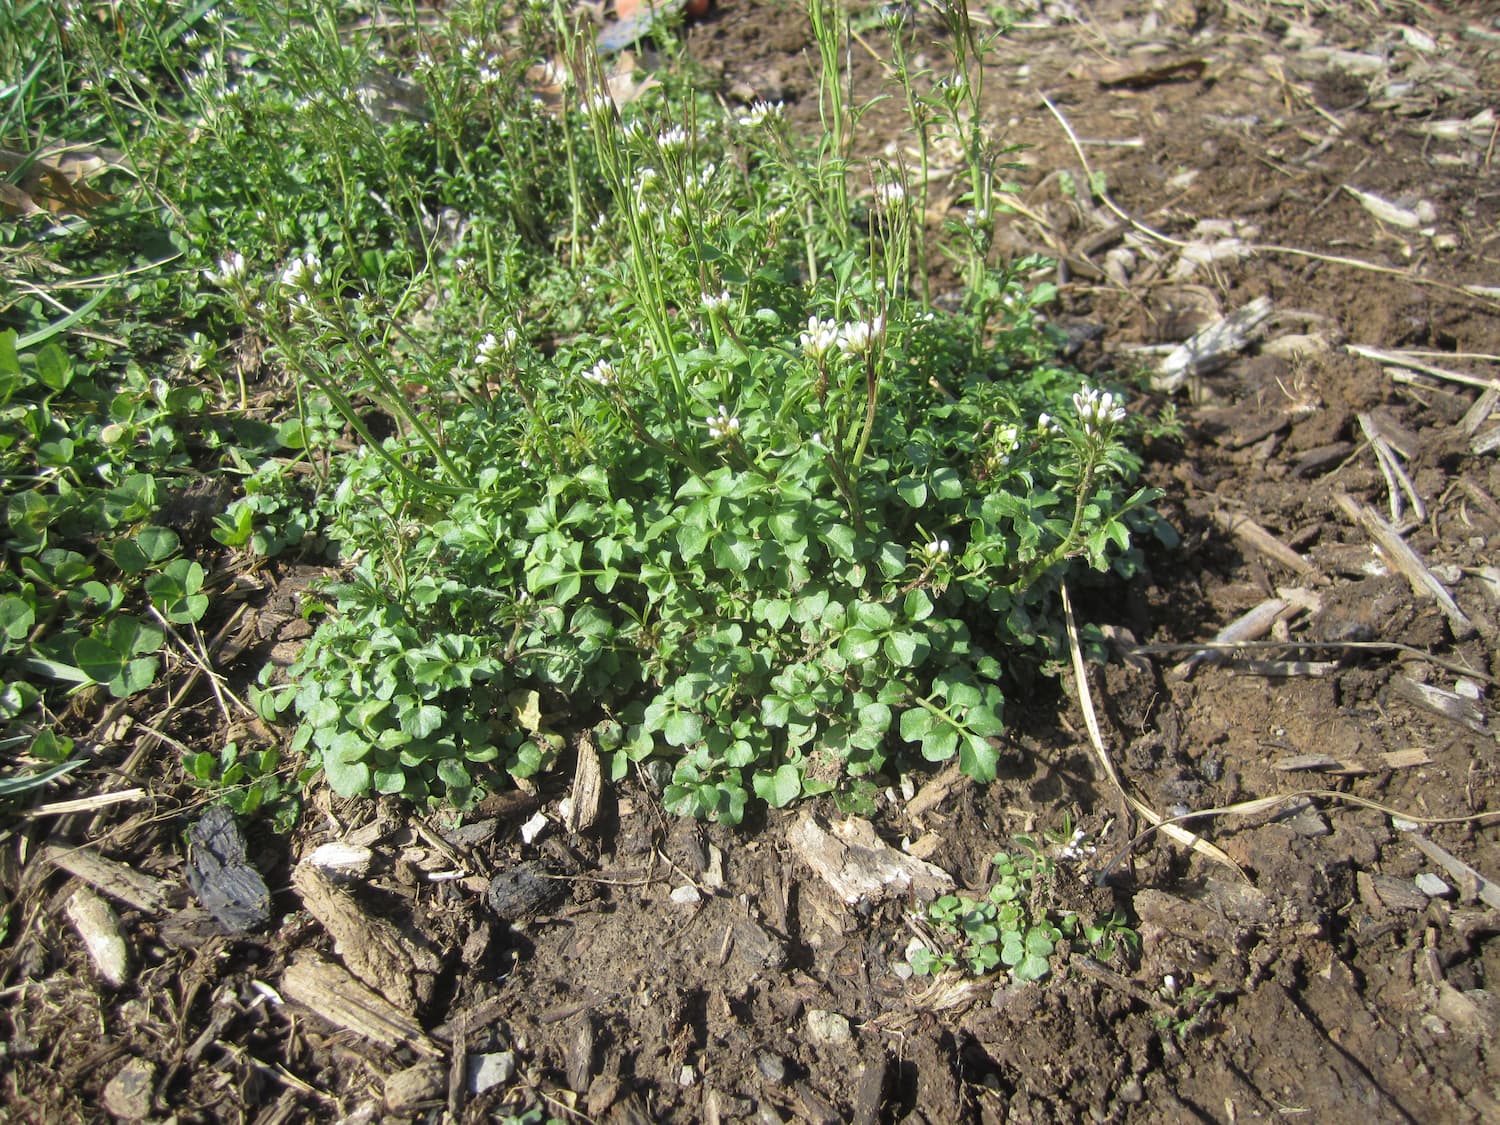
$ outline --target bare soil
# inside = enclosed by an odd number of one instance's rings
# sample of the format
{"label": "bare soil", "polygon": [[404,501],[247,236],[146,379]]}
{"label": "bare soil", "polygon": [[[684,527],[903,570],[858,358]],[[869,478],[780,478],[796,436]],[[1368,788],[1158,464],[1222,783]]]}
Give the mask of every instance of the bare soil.
{"label": "bare soil", "polygon": [[[903,896],[853,910],[798,855],[787,834],[801,816],[842,819],[817,803],[732,830],[672,820],[645,776],[605,794],[601,821],[573,835],[558,808],[568,784],[492,798],[458,825],[396,805],[342,804],[320,792],[292,840],[253,830],[248,857],[272,886],[272,931],[228,935],[186,893],[184,831],[200,810],[142,724],[196,747],[223,739],[209,693],[165,716],[146,711],[102,741],[146,800],[26,823],[0,854],[0,875],[18,908],[0,963],[0,1119],[56,1123],[135,1115],[157,1121],[490,1120],[530,1107],[591,1121],[1432,1121],[1500,1120],[1500,917],[1493,884],[1440,867],[1427,841],[1479,872],[1500,878],[1500,830],[1475,815],[1498,808],[1494,695],[1500,582],[1490,547],[1500,533],[1494,382],[1500,320],[1500,277],[1500,181],[1494,173],[1500,30],[1488,4],[1103,1],[1043,4],[997,48],[986,91],[1016,153],[1016,209],[1002,224],[1007,252],[1043,251],[1059,261],[1057,323],[1078,345],[1074,362],[1095,373],[1152,371],[1160,351],[1260,297],[1272,310],[1248,345],[1172,394],[1183,429],[1149,447],[1149,475],[1183,544],[1152,550],[1150,574],[1130,587],[1075,591],[1080,616],[1110,633],[1114,658],[1087,675],[1107,751],[1126,789],[1162,815],[1308,790],[1319,795],[1190,823],[1239,869],[1152,834],[1102,771],[1070,672],[1016,700],[1006,772],[987,788],[919,774],[916,803],[896,788],[873,820],[885,842],[911,841],[961,886],[983,890],[986,860],[1016,832],[1055,828],[1071,813],[1097,850],[1059,870],[1057,904],[1090,913],[1121,909],[1144,939],[1140,956],[1100,968],[1075,955],[1042,984],[936,989],[895,972],[911,935]],[[816,112],[809,33],[794,6],[729,0],[688,34],[689,53],[730,100],[768,96],[810,121]],[[131,965],[122,986],[102,984],[64,911],[80,881],[45,860],[47,842],[85,845],[156,880],[165,900],[113,895]],[[384,1042],[340,1028],[304,1004],[309,958],[357,967],[375,958],[406,1023]],[[354,837],[371,847],[374,866],[351,903],[290,873],[316,845]],[[254,608],[242,675],[297,641],[289,604],[309,575],[289,571],[273,597]],[[1187,650],[1273,598],[1284,603],[1258,637],[1283,644],[1180,667]],[[1341,494],[1390,521],[1454,603],[1450,609],[1402,574]],[[894,156],[911,138],[882,107],[863,121],[868,149]],[[886,43],[878,28],[854,44],[857,89],[873,90]],[[465,1070],[488,1060],[513,1074],[471,1095]],[[1350,187],[1412,213],[1414,228],[1377,216]],[[1339,795],[1453,823],[1398,827],[1388,813]],[[1355,353],[1354,346],[1422,352],[1393,367]],[[1423,509],[1381,470],[1376,434]],[[540,810],[548,831],[528,845],[519,827]],[[1100,177],[1118,211],[1088,193],[1089,170]],[[349,911],[384,920],[362,936]],[[937,207],[958,190],[935,180]]]}

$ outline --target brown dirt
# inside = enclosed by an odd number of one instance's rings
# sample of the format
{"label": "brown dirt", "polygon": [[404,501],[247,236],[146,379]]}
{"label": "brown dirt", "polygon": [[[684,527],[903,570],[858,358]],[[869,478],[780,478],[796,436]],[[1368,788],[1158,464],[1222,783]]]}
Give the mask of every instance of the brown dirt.
{"label": "brown dirt", "polygon": [[[143,1104],[157,1121],[371,1120],[398,1086],[408,1091],[392,1119],[440,1120],[451,1098],[466,1121],[537,1106],[598,1121],[1235,1121],[1290,1117],[1332,1122],[1500,1120],[1500,915],[1450,874],[1451,896],[1427,898],[1412,877],[1440,870],[1385,813],[1323,796],[1267,811],[1194,823],[1244,869],[1244,876],[1155,835],[1136,846],[1102,886],[1092,880],[1138,831],[1091,752],[1073,681],[1018,708],[1007,772],[988,788],[961,785],[921,816],[897,798],[875,820],[889,842],[936,834],[931,860],[965,886],[983,887],[985,860],[1015,832],[1054,827],[1071,811],[1098,847],[1055,886],[1061,906],[1125,911],[1144,939],[1141,956],[1109,973],[1068,962],[1043,986],[987,982],[949,1007],[892,971],[910,937],[901,900],[854,912],[790,852],[793,811],[735,831],[670,821],[644,778],[607,795],[602,823],[573,839],[557,825],[531,846],[517,832],[536,806],[556,815],[561,785],[533,801],[496,800],[446,843],[404,809],[316,801],[294,841],[254,836],[250,855],[270,877],[280,929],[257,937],[226,937],[186,902],[182,832],[192,813],[140,753],[123,760],[122,781],[147,785],[156,803],[33,827],[0,860],[0,876],[23,909],[4,954],[0,1118],[53,1122],[103,1119],[146,1060]],[[1100,372],[1149,366],[1138,345],[1179,342],[1209,318],[1264,295],[1275,310],[1262,340],[1176,397],[1184,433],[1151,446],[1149,474],[1184,541],[1129,590],[1080,594],[1084,617],[1156,646],[1203,640],[1266,599],[1295,587],[1313,608],[1272,629],[1273,640],[1385,642],[1390,647],[1256,651],[1253,657],[1329,663],[1273,676],[1239,659],[1172,674],[1181,651],[1117,660],[1089,674],[1107,745],[1126,785],[1155,810],[1200,809],[1301,789],[1333,790],[1428,817],[1464,817],[1498,807],[1493,703],[1499,593],[1484,571],[1500,526],[1497,455],[1472,452],[1463,419],[1492,430],[1473,387],[1381,367],[1343,345],[1424,349],[1427,363],[1484,377],[1500,348],[1495,302],[1460,290],[1497,280],[1496,130],[1484,120],[1456,140],[1427,133],[1433,122],[1473,119],[1500,89],[1500,31],[1483,4],[1104,1],[1033,15],[997,49],[988,94],[1020,152],[1008,245],[1062,257],[1060,324],[1103,328],[1077,361]],[[336,952],[289,888],[290,861],[366,825],[376,861],[365,909],[422,934],[441,962],[417,1021],[445,1052],[514,1052],[515,1075],[477,1098],[450,1093],[448,1062],[402,1074],[421,1057],[340,1031],[275,992],[298,955]],[[754,92],[812,114],[808,33],[793,7],[728,0],[688,37],[690,53],[731,98]],[[123,989],[98,986],[62,909],[73,884],[36,857],[49,829],[164,880],[180,910],[118,906],[135,968]],[[1343,491],[1388,516],[1386,483],[1358,419],[1363,412],[1397,449],[1428,514],[1402,531],[1474,625],[1468,633],[1384,565],[1334,496]],[[1109,241],[1089,238],[1119,218],[1065,185],[1087,183],[1076,153],[1040,95],[1050,95],[1122,211],[1170,241],[1124,227]],[[1182,245],[1226,238],[1365,261],[1385,273],[1276,250],[1220,261],[1174,281]],[[1477,871],[1500,876],[1500,833],[1471,822],[1421,830]],[[537,893],[509,926],[488,905],[488,879],[525,861],[563,890]],[[1431,234],[1381,223],[1343,185],[1435,211]],[[1225,530],[1250,518],[1308,561],[1300,575]],[[1413,683],[1479,694],[1470,712],[1453,719],[1420,705]],[[1108,88],[1099,79],[1195,59],[1202,73]],[[853,1024],[848,1041],[820,1041],[807,1031],[812,1011],[840,1013]],[[882,31],[855,48],[861,86],[873,90]],[[1307,754],[1361,767],[1332,774],[1277,768]],[[208,705],[172,716],[179,739],[213,725]],[[1135,263],[1111,282],[1104,255],[1124,245]],[[883,148],[894,119],[869,117],[868,143]],[[269,605],[260,639],[286,645]],[[1312,337],[1300,353],[1269,341],[1295,333]],[[434,869],[467,870],[469,878],[430,882]],[[696,905],[671,900],[686,885],[702,892]]]}

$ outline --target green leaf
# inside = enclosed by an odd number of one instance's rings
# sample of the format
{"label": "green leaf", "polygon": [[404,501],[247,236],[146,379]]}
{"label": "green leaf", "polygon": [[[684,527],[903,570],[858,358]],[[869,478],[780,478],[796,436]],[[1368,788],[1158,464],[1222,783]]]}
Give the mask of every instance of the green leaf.
{"label": "green leaf", "polygon": [[467,771],[461,762],[453,759],[440,760],[437,766],[437,776],[449,790],[467,790],[472,788],[472,781]]}
{"label": "green leaf", "polygon": [[[995,780],[999,754],[985,738],[973,734],[964,736],[960,753],[960,770],[966,776],[983,784]],[[924,744],[924,755],[927,748]],[[951,748],[947,756],[951,756]]]}
{"label": "green leaf", "polygon": [[863,662],[873,658],[880,650],[880,639],[867,629],[855,628],[847,631],[842,638],[838,647],[838,652],[843,658],[851,663]]}
{"label": "green leaf", "polygon": [[963,479],[954,468],[947,466],[940,466],[931,473],[931,483],[934,494],[939,500],[950,501],[960,499],[963,494]]}
{"label": "green leaf", "polygon": [[913,477],[907,477],[898,482],[897,491],[900,498],[913,508],[920,508],[926,503],[928,492],[926,483],[919,478]]}
{"label": "green leaf", "polygon": [[926,760],[934,762],[946,761],[952,757],[959,744],[959,733],[949,726],[944,724],[928,732],[921,741],[921,753]]}
{"label": "green leaf", "polygon": [[856,534],[853,528],[844,524],[834,523],[826,526],[819,531],[818,538],[828,546],[833,556],[844,561],[855,561],[855,552]]}
{"label": "green leaf", "polygon": [[922,635],[906,631],[894,631],[886,636],[883,641],[883,649],[888,659],[896,666],[906,668],[914,667],[923,662],[930,647]]}
{"label": "green leaf", "polygon": [[765,695],[761,703],[761,721],[766,727],[777,728],[786,726],[789,720],[791,708],[790,702],[781,696],[773,695]]}
{"label": "green leaf", "polygon": [[934,604],[925,589],[917,588],[908,591],[903,602],[903,614],[908,621],[915,622],[920,622],[931,616],[934,611]]}
{"label": "green leaf", "polygon": [[771,774],[756,774],[753,780],[753,786],[757,795],[773,807],[782,808],[789,804],[801,794],[802,782],[800,771],[792,764],[784,764]]}
{"label": "green leaf", "polygon": [[676,536],[679,552],[684,561],[691,561],[703,553],[710,540],[710,533],[707,528],[690,523],[684,523],[679,526]]}
{"label": "green leaf", "polygon": [[747,570],[753,557],[754,549],[752,542],[727,533],[721,533],[713,539],[713,553],[715,564],[724,569],[739,573]]}
{"label": "green leaf", "polygon": [[907,742],[919,742],[929,734],[937,720],[928,710],[922,707],[912,707],[902,713],[899,725],[899,734]]}
{"label": "green leaf", "polygon": [[700,716],[695,713],[686,711],[676,711],[668,717],[663,728],[663,735],[669,744],[678,747],[686,747],[700,740],[702,733],[702,721]]}

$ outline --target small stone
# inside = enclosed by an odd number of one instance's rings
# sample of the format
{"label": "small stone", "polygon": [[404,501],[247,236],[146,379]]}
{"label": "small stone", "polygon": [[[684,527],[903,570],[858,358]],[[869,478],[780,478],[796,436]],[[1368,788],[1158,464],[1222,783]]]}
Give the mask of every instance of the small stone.
{"label": "small stone", "polygon": [[468,1059],[468,1089],[471,1094],[477,1095],[508,1081],[514,1076],[516,1069],[516,1058],[514,1052],[506,1051],[472,1055]]}
{"label": "small stone", "polygon": [[853,1036],[849,1020],[840,1014],[819,1009],[809,1009],[806,1015],[808,1030],[813,1041],[830,1045],[850,1042]]}
{"label": "small stone", "polygon": [[670,897],[671,901],[678,905],[696,905],[701,901],[702,895],[696,888],[690,885],[686,885],[672,890]]}
{"label": "small stone", "polygon": [[1415,884],[1420,891],[1431,898],[1446,898],[1453,893],[1452,888],[1440,877],[1429,872],[1423,872],[1415,877]]}
{"label": "small stone", "polygon": [[408,1117],[417,1112],[422,1103],[446,1095],[447,1069],[442,1063],[426,1061],[387,1076],[384,1088],[384,1099],[387,1112]]}
{"label": "small stone", "polygon": [[157,1069],[153,1063],[145,1059],[133,1058],[124,1065],[107,1084],[102,1095],[106,1110],[115,1117],[127,1120],[142,1120],[152,1113],[152,1098]]}
{"label": "small stone", "polygon": [[522,825],[520,831],[523,842],[529,845],[535,843],[547,829],[550,823],[546,815],[539,811]]}
{"label": "small stone", "polygon": [[1117,1092],[1117,1096],[1120,1101],[1129,1104],[1139,1104],[1145,1100],[1145,1092],[1142,1084],[1138,1078],[1132,1077],[1123,1084]]}
{"label": "small stone", "polygon": [[785,1061],[781,1056],[769,1051],[761,1051],[756,1054],[756,1067],[761,1076],[769,1082],[778,1085],[785,1082],[787,1075],[787,1066]]}
{"label": "small stone", "polygon": [[689,1088],[694,1085],[697,1079],[697,1075],[694,1067],[690,1064],[684,1064],[681,1069],[678,1078],[678,1085],[683,1088]]}

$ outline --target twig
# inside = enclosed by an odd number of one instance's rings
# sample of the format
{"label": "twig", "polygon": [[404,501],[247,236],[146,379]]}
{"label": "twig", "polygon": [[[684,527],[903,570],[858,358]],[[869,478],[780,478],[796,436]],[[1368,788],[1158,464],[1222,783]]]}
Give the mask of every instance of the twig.
{"label": "twig", "polygon": [[1347,353],[1366,358],[1383,365],[1406,367],[1443,380],[1484,389],[1500,390],[1500,381],[1453,371],[1424,362],[1418,352],[1392,351],[1357,344],[1347,344],[1344,349]]}
{"label": "twig", "polygon": [[1483,681],[1491,685],[1500,685],[1500,679],[1484,672],[1430,653],[1422,649],[1398,642],[1372,641],[1335,641],[1295,640],[1279,641],[1245,640],[1228,641],[1190,642],[1136,645],[1121,649],[1123,655],[1164,655],[1182,652],[1194,652],[1204,649],[1215,649],[1231,652],[1238,650],[1278,650],[1297,649],[1320,650],[1384,651],[1404,653],[1424,660],[1442,669]]}
{"label": "twig", "polygon": [[1189,821],[1226,815],[1247,816],[1269,811],[1283,804],[1300,799],[1325,799],[1371,809],[1386,815],[1420,825],[1482,824],[1500,822],[1500,810],[1455,817],[1415,816],[1375,801],[1340,791],[1316,789],[1294,791],[1273,796],[1249,800],[1235,804],[1190,812],[1152,825],[1138,834],[1095,877],[1101,883],[1146,839],[1158,830],[1167,831]]}

